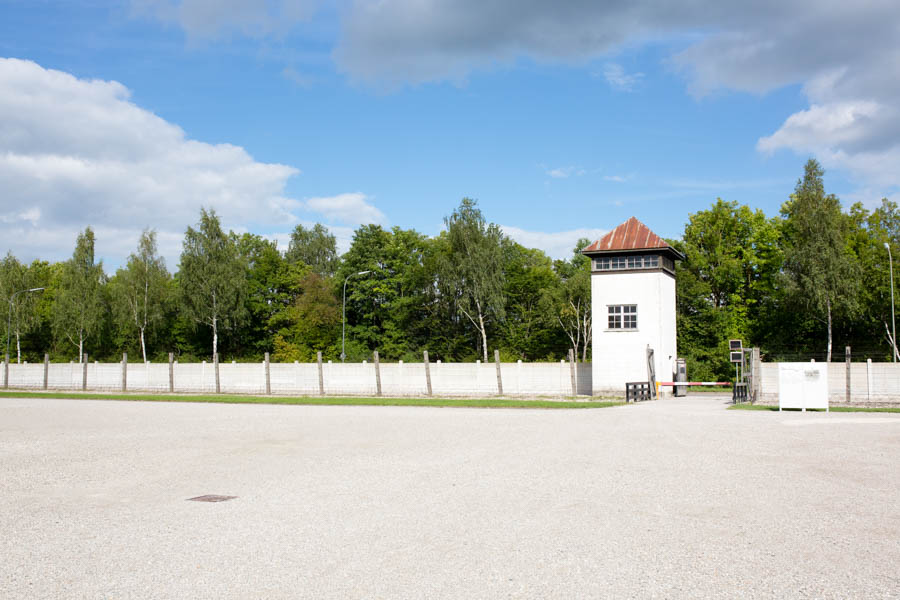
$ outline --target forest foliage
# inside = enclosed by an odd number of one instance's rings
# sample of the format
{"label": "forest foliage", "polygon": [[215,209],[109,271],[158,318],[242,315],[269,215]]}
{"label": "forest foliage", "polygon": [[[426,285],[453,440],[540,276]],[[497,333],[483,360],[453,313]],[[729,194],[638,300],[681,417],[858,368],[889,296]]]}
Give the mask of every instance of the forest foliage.
{"label": "forest foliage", "polygon": [[[475,201],[467,198],[445,218],[445,230],[433,238],[412,230],[364,224],[355,231],[349,251],[339,256],[335,237],[322,225],[296,227],[286,250],[259,234],[225,232],[214,210],[202,210],[197,225],[187,228],[178,267],[173,274],[159,255],[154,232],[145,230],[125,264],[110,276],[94,256],[95,235],[90,226],[77,237],[71,260],[55,263],[39,260],[24,265],[10,251],[0,262],[0,295],[8,300],[15,291],[41,287],[43,291],[17,294],[9,304],[9,332],[3,319],[4,341],[9,335],[11,360],[39,361],[47,351],[53,360],[76,360],[84,352],[93,360],[120,360],[123,352],[136,359],[165,360],[171,351],[182,361],[209,360],[215,350],[222,360],[259,361],[267,351],[274,361],[314,361],[319,351],[326,360],[339,360],[343,345],[348,361],[368,360],[376,349],[382,360],[419,361],[425,349],[432,360],[457,361],[491,360],[496,348],[504,361],[544,361],[564,359],[572,348],[579,360],[591,360],[590,261],[579,252],[593,240],[572,239],[573,253],[566,260],[552,260],[543,251],[522,247],[487,220]],[[822,168],[812,159],[778,215],[768,216],[745,205],[718,199],[707,209],[690,215],[680,239],[666,240],[688,257],[677,265],[678,353],[687,359],[691,379],[721,379],[733,372],[726,352],[729,338],[760,347],[765,360],[825,360],[852,345],[855,357],[891,360],[891,290],[887,244],[895,255],[900,245],[900,212],[896,203],[885,199],[871,211],[858,202],[845,211],[837,197],[824,191]],[[342,337],[342,308],[346,286],[346,326]]]}

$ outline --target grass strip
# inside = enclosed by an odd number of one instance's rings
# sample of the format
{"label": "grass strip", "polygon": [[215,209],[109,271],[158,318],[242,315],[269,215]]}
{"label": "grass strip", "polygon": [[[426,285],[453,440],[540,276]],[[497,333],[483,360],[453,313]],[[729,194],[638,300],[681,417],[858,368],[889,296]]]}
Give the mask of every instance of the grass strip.
{"label": "grass strip", "polygon": [[[862,412],[885,413],[900,413],[900,407],[849,407],[841,406],[829,408],[831,412]],[[773,406],[767,405],[756,405],[745,403],[743,404],[737,404],[729,406],[729,410],[776,411],[780,411],[777,405]],[[825,412],[825,409],[807,409],[807,411],[814,412]],[[782,409],[786,411],[800,412],[802,409]]]}
{"label": "grass strip", "polygon": [[576,409],[599,408],[622,405],[624,402],[606,401],[578,401],[525,400],[497,398],[452,399],[448,398],[395,398],[361,397],[311,397],[219,395],[134,394],[118,393],[46,392],[23,392],[5,391],[0,393],[0,398],[33,398],[111,400],[164,402],[185,402],[239,404],[304,405],[367,406],[412,406],[435,407],[500,408]]}

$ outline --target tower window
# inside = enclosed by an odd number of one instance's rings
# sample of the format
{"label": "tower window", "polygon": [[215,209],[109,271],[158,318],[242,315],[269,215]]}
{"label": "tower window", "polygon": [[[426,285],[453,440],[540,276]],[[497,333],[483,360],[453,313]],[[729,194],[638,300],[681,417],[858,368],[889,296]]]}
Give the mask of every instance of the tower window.
{"label": "tower window", "polygon": [[637,305],[608,305],[608,329],[613,330],[632,330],[637,329]]}

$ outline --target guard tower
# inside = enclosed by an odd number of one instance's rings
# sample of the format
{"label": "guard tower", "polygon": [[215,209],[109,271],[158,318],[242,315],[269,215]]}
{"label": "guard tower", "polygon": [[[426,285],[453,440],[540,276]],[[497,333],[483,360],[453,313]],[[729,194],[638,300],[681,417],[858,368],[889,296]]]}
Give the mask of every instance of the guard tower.
{"label": "guard tower", "polygon": [[654,367],[657,380],[671,380],[676,356],[676,308],[675,261],[684,259],[684,255],[670,246],[633,216],[581,252],[591,258],[592,325],[593,329],[592,352],[592,387],[595,395],[605,392],[623,393],[626,382],[648,381],[647,346],[654,350]]}

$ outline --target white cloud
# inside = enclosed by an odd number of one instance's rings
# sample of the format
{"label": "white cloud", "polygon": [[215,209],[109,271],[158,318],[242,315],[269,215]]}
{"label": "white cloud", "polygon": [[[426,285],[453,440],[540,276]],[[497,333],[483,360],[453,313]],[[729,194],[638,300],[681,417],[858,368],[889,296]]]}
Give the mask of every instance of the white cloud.
{"label": "white cloud", "polygon": [[622,66],[616,63],[606,63],[602,72],[603,76],[613,89],[628,92],[633,91],[634,87],[643,79],[644,74],[639,72],[628,74]]}
{"label": "white cloud", "polygon": [[618,175],[606,175],[608,176],[603,176],[603,180],[610,182],[623,183],[627,181],[627,177]]}
{"label": "white cloud", "polygon": [[581,168],[573,166],[565,166],[551,169],[545,169],[546,174],[552,178],[568,178],[572,176],[581,176],[585,174],[585,170]]}
{"label": "white cloud", "polygon": [[288,179],[300,172],[293,166],[256,162],[243,148],[228,144],[211,144],[189,139],[180,128],[130,102],[128,89],[115,81],[81,80],[67,73],[46,69],[32,62],[14,59],[0,59],[0,235],[10,250],[23,259],[41,258],[55,260],[70,256],[78,231],[91,224],[97,232],[98,253],[117,263],[136,247],[139,232],[147,226],[158,230],[161,249],[173,268],[180,250],[180,240],[187,225],[197,223],[200,207],[216,209],[226,227],[252,224],[266,226],[297,222],[294,212],[303,206],[283,192]]}
{"label": "white cloud", "polygon": [[307,199],[304,203],[305,208],[309,211],[323,215],[328,221],[337,221],[342,223],[355,225],[378,224],[384,224],[386,219],[383,213],[368,201],[368,196],[360,192],[346,193],[328,197],[316,197]]}
{"label": "white cloud", "polygon": [[577,242],[581,238],[587,238],[592,242],[600,238],[608,232],[608,230],[588,228],[582,228],[557,232],[550,232],[530,231],[512,226],[500,225],[505,234],[523,246],[530,248],[537,248],[544,251],[550,257],[556,259],[567,259],[572,256]]}

